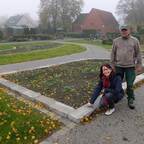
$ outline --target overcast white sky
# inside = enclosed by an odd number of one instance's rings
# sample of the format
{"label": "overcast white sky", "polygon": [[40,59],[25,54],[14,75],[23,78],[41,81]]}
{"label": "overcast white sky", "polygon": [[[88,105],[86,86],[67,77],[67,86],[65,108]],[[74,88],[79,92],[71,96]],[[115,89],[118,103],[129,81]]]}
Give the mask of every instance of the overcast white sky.
{"label": "overcast white sky", "polygon": [[[0,16],[9,16],[17,14],[29,13],[32,17],[36,19],[38,18],[37,15],[39,7],[40,1],[41,0],[0,0]],[[96,8],[112,12],[115,16],[115,9],[117,4],[119,0],[84,0],[85,6],[84,4],[83,12],[88,12],[92,9],[90,8]]]}

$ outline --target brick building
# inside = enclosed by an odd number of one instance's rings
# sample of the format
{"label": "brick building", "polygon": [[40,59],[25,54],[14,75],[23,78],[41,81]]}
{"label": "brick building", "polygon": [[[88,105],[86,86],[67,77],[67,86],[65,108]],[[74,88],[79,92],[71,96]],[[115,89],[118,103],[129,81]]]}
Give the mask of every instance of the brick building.
{"label": "brick building", "polygon": [[106,11],[93,8],[90,12],[91,13],[83,13],[79,15],[73,24],[72,29],[73,32],[82,32],[86,30],[95,30],[101,34],[104,35],[108,32],[118,32],[118,27],[119,27],[118,23],[112,13]]}

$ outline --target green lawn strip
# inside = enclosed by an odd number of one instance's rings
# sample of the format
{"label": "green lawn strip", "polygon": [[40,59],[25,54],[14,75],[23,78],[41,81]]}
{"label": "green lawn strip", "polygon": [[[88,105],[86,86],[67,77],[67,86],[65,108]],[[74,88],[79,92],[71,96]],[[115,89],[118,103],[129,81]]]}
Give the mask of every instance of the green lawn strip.
{"label": "green lawn strip", "polygon": [[[72,40],[68,42],[80,43],[89,44],[90,44],[102,47],[108,49],[106,50],[111,50],[112,49],[112,45],[104,44],[103,45],[101,40],[87,40],[81,39],[83,40]],[[144,52],[144,45],[141,45],[141,51]]]}
{"label": "green lawn strip", "polygon": [[73,40],[69,42],[81,43],[90,44],[98,46],[105,48],[109,50],[112,48],[112,45],[102,44],[102,41],[100,40],[86,40],[82,39],[84,40]]}
{"label": "green lawn strip", "polygon": [[20,101],[11,96],[7,94],[6,90],[0,88],[0,143],[3,144],[27,144],[38,143],[45,138],[50,135],[57,130],[60,129],[61,125],[62,125],[59,121],[55,119],[56,120],[53,119],[49,116],[39,112],[35,109],[30,106],[32,105],[27,104],[22,101]]}
{"label": "green lawn strip", "polygon": [[46,59],[60,56],[69,55],[76,53],[79,53],[86,50],[86,48],[81,47],[81,46],[69,44],[65,45],[63,45],[63,46],[51,49],[39,51],[29,52],[25,53],[15,54],[1,55],[0,58],[0,65],[15,63],[24,62],[34,60]]}
{"label": "green lawn strip", "polygon": [[75,108],[77,108],[87,103],[88,102],[90,97],[97,82],[99,75],[99,69],[101,65],[108,61],[92,60],[85,60],[87,61],[74,62],[66,64],[56,66],[48,68],[46,68],[30,71],[21,72],[14,74],[7,75],[3,76],[5,78],[13,82],[18,83],[18,84],[40,93],[48,97],[53,98],[56,100],[71,106]]}
{"label": "green lawn strip", "polygon": [[53,44],[57,44],[55,43],[54,43],[47,41],[34,41],[32,42],[22,42],[8,43],[0,43],[0,50],[4,50],[13,49],[16,47],[17,48],[26,47],[41,46],[48,46]]}
{"label": "green lawn strip", "polygon": [[20,44],[17,46],[11,46],[11,48],[10,49],[6,49],[0,50],[0,55],[8,54],[19,53],[29,52],[39,50],[44,50],[54,48],[59,47],[63,44],[56,43],[52,43],[48,42],[50,43],[44,43],[40,44],[38,43],[32,44],[28,44],[22,45],[24,44],[20,45]]}

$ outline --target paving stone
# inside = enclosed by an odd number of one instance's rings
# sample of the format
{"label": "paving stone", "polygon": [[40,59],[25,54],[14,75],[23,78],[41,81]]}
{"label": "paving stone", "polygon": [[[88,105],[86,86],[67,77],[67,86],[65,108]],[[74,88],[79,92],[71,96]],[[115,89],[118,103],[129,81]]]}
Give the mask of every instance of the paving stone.
{"label": "paving stone", "polygon": [[97,107],[98,109],[99,102],[101,98],[101,96],[99,96],[95,102],[93,107],[88,107],[88,105],[86,104],[83,106],[77,109],[75,110],[77,111],[74,111],[70,114],[69,114],[68,118],[73,121],[77,123],[79,123],[81,119],[85,116],[89,116]]}
{"label": "paving stone", "polygon": [[62,115],[60,116],[68,117],[69,114],[75,110],[75,109],[69,106],[55,100],[44,96],[39,96],[41,97],[37,97],[36,100],[41,102],[50,109],[56,112],[56,113]]}

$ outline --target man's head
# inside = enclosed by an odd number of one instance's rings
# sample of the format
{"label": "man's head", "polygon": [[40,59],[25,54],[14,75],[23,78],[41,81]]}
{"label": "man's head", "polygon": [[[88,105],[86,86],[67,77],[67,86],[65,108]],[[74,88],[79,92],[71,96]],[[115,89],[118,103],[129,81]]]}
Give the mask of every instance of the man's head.
{"label": "man's head", "polygon": [[120,26],[119,30],[120,29],[121,36],[124,38],[128,38],[130,33],[130,29],[129,26],[125,25],[121,25],[123,26]]}

